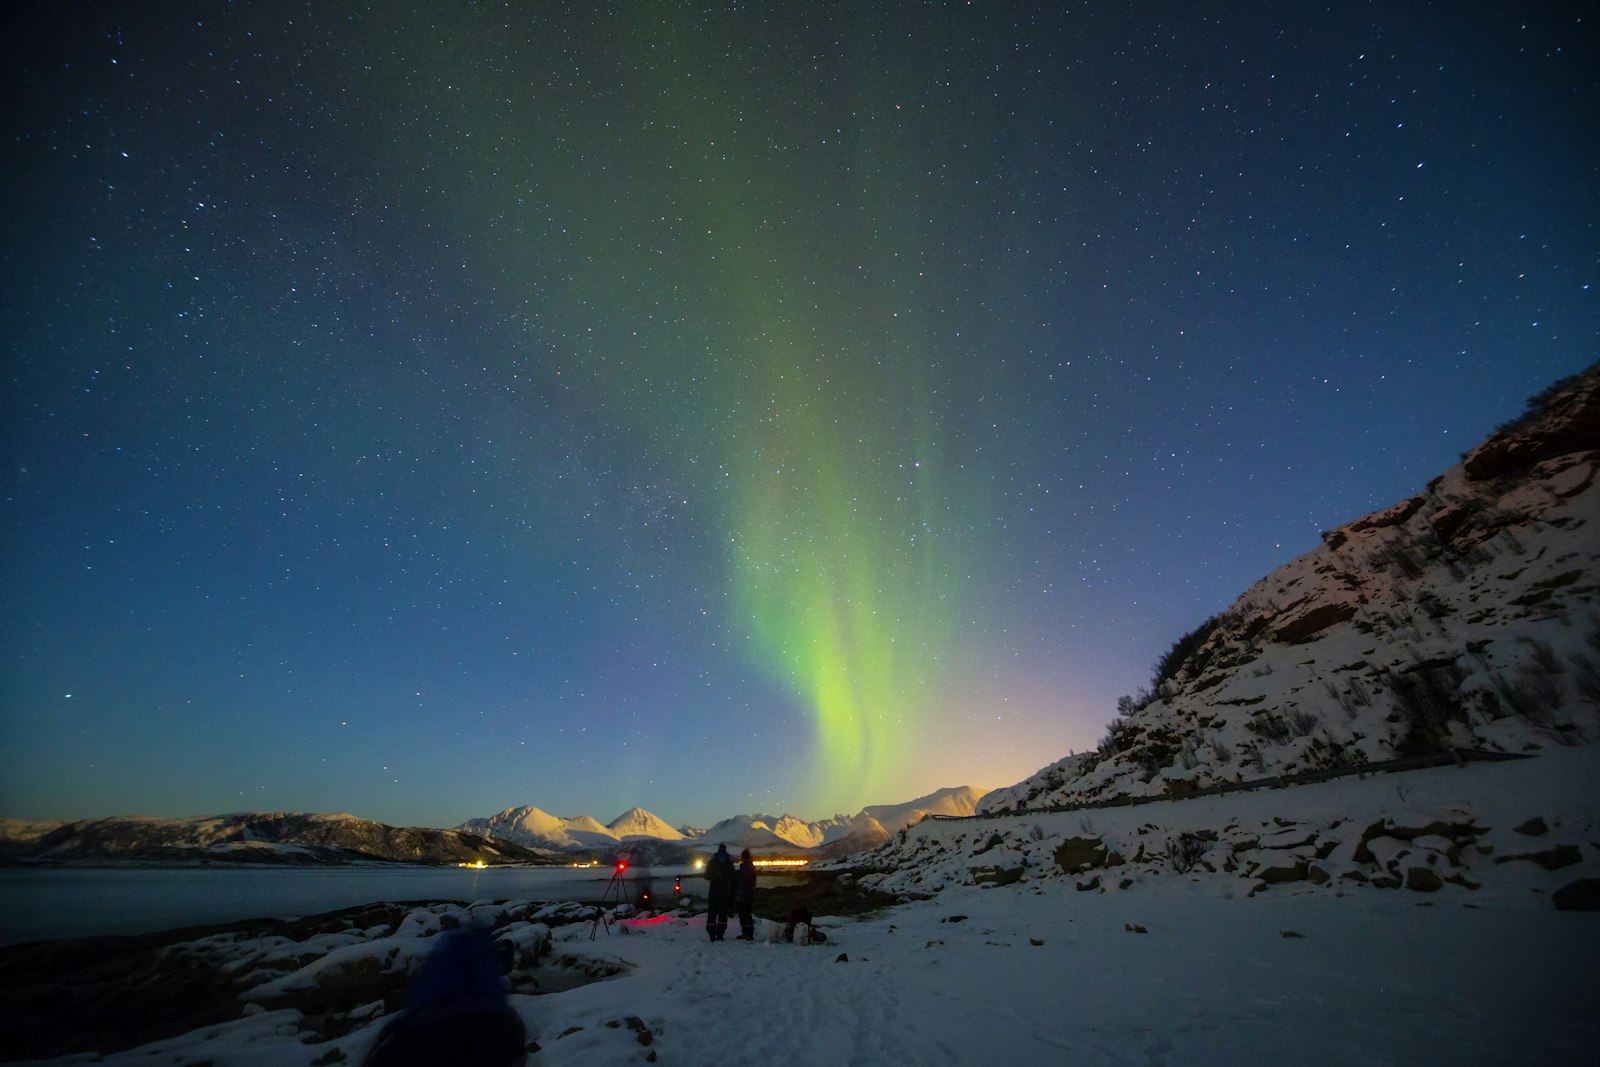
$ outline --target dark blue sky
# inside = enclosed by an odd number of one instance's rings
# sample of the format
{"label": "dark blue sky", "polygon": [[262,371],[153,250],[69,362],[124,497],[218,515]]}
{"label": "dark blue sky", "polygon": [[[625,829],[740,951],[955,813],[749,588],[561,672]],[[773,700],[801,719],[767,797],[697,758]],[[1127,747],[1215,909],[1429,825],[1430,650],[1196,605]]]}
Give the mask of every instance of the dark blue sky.
{"label": "dark blue sky", "polygon": [[1599,74],[1592,5],[959,5],[904,6],[317,5],[26,6],[8,14],[6,209],[0,814],[35,817],[339,809],[390,822],[447,825],[520,803],[608,818],[637,803],[676,823],[760,810],[817,817],[959,784],[1005,785],[1094,740],[1173,640],[1333,527],[1415,492],[1541,388],[1597,358]]}

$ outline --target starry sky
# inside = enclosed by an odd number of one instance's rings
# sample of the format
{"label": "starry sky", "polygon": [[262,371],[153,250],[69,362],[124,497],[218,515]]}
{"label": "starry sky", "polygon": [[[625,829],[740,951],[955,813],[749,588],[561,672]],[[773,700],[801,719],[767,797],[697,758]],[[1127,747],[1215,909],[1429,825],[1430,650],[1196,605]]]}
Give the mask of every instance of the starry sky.
{"label": "starry sky", "polygon": [[619,4],[585,3],[19,4],[7,19],[0,619],[0,815],[31,818],[269,810],[344,811],[392,823],[448,826],[519,803],[607,820],[636,803],[679,825],[761,810],[817,818],[964,783],[996,788],[1087,747],[1173,641],[1333,527],[1414,493],[1540,390],[1600,352],[1600,61],[1593,4]]}

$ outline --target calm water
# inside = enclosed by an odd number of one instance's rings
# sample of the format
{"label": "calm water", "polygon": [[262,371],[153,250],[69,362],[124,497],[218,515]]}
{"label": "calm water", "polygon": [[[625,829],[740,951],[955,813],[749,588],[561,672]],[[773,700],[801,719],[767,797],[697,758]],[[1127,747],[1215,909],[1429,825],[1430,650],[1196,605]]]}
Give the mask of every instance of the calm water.
{"label": "calm water", "polygon": [[[519,899],[590,901],[616,895],[610,868],[506,868],[474,869],[387,866],[322,868],[0,869],[0,944],[104,934],[128,934],[261,917],[287,918],[380,901]],[[655,868],[648,876],[658,900],[670,894],[677,868]],[[625,884],[628,900],[635,899],[645,875],[631,870]],[[684,895],[703,896],[704,881],[684,874]]]}

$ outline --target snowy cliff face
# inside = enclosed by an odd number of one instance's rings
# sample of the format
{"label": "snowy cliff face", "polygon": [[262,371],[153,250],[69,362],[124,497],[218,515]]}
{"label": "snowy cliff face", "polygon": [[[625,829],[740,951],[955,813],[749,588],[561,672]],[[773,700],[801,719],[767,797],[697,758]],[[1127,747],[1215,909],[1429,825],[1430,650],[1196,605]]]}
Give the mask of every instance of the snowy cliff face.
{"label": "snowy cliff face", "polygon": [[1285,773],[1355,765],[1461,746],[1520,752],[1600,740],[1600,611],[1595,565],[1600,559],[1600,369],[1599,365],[1535,398],[1528,413],[1492,436],[1415,497],[1324,534],[1322,545],[1252,585],[1232,606],[1179,643],[1151,699],[1123,709],[1097,752],[1067,757],[1017,785],[985,796],[979,810],[989,812],[1126,796],[1177,794],[1211,785]]}

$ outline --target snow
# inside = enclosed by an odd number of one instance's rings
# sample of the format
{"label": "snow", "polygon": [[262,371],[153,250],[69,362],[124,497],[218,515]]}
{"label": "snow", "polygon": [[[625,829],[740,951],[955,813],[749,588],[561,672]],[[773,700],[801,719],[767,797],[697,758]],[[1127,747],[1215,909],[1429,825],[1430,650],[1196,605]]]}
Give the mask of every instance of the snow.
{"label": "snow", "polygon": [[[397,929],[333,936],[311,945],[255,944],[252,962],[283,958],[268,980],[286,988],[369,956],[387,967],[414,964],[442,916],[516,915],[496,932],[530,958],[549,953],[530,974],[621,974],[556,992],[510,997],[538,1048],[530,1064],[591,1065],[630,1063],[777,1062],[874,1065],[1017,1062],[1093,1065],[1282,1062],[1313,1065],[1591,1063],[1600,1032],[1592,994],[1600,985],[1600,913],[1555,910],[1552,888],[1600,872],[1600,749],[1586,746],[1524,761],[1472,765],[1089,813],[921,822],[873,857],[886,868],[873,879],[931,894],[863,918],[817,917],[829,941],[804,947],[773,940],[777,924],[763,923],[758,941],[709,943],[695,914],[646,915],[597,930],[561,906],[437,905],[418,910]],[[1135,861],[1136,849],[1187,831],[1219,833],[1212,854],[1248,837],[1260,862],[1302,863],[1309,850],[1336,846],[1319,860],[1337,870],[1359,863],[1355,847],[1373,825],[1426,828],[1408,840],[1383,834],[1371,839],[1376,864],[1402,850],[1463,866],[1479,889],[1450,884],[1426,893],[1335,879],[1260,887],[1258,878],[1236,871],[1176,873],[1166,859]],[[305,1045],[298,1012],[263,1003],[244,1018],[103,1059],[114,1064],[212,1063],[220,1067],[360,1061],[387,1017],[370,1002],[350,1013],[357,1027],[338,1038]],[[1126,860],[1102,871],[1098,890],[1045,861],[1065,839],[1092,833]],[[1021,880],[1002,886],[974,886],[973,864],[1022,865]],[[1571,844],[1579,860],[1557,871],[1512,856]]]}
{"label": "snow", "polygon": [[[591,943],[587,923],[557,930],[557,950],[631,966],[627,976],[545,996],[514,996],[541,1064],[600,1065],[642,1061],[645,1051],[622,1019],[641,1019],[662,1062],[766,1062],[876,1064],[995,1062],[1002,1058],[1090,1065],[1265,1062],[1312,1064],[1588,1063],[1600,1031],[1589,998],[1598,981],[1596,916],[1554,912],[1541,900],[1469,910],[1462,901],[1434,903],[1393,895],[1359,900],[1313,897],[1226,898],[1206,883],[1175,880],[1140,896],[1080,894],[1065,885],[956,890],[861,921],[821,921],[831,940],[825,944],[707,942],[699,918],[620,926]],[[383,1020],[332,1043],[301,1045],[293,1012],[262,1013],[104,1060],[108,1063],[180,1063],[205,1057],[219,1067],[309,1063],[337,1044],[357,1064]]]}
{"label": "snow", "polygon": [[468,820],[457,828],[463,831],[501,839],[530,847],[568,850],[615,845],[620,839],[617,833],[590,816],[559,817],[533,806],[523,806],[504,810],[495,816]]}

